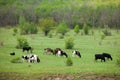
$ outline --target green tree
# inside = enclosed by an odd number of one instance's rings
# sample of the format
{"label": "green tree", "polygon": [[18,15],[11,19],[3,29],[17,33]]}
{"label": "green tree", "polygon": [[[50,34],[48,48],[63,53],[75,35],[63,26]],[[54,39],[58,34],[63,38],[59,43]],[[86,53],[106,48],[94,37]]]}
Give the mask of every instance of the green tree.
{"label": "green tree", "polygon": [[57,32],[62,34],[64,36],[69,30],[68,26],[67,25],[63,20],[58,26],[57,28]]}
{"label": "green tree", "polygon": [[47,36],[49,32],[53,29],[54,29],[54,28],[56,25],[56,23],[54,19],[52,18],[47,18],[43,19],[40,19],[39,21],[39,25],[43,32],[44,32],[45,36]]}
{"label": "green tree", "polygon": [[79,25],[76,25],[74,28],[74,32],[77,34],[80,32]]}

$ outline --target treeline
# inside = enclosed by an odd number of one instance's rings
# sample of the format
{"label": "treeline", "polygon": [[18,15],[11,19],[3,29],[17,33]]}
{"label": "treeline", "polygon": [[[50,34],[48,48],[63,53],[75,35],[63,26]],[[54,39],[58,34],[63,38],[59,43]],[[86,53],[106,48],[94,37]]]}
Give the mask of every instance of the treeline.
{"label": "treeline", "polygon": [[71,28],[72,28],[76,25],[80,25],[79,26],[81,29],[85,23],[86,24],[91,27],[102,27],[102,28],[106,26],[106,25],[111,28],[120,28],[120,1],[118,0],[1,0],[0,3],[0,26],[2,27],[10,25],[10,26],[14,26],[19,24],[19,21],[21,16],[25,18],[26,20],[26,21],[35,23],[36,24],[40,24],[40,20],[43,19],[51,18],[55,20],[56,24],[58,24],[62,22],[62,21],[66,22],[67,25]]}

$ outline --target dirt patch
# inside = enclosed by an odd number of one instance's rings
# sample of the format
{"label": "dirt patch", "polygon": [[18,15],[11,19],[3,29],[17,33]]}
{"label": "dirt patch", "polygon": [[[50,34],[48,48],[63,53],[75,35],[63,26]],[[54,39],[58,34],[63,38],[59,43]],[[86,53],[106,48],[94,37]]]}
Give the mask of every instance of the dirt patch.
{"label": "dirt patch", "polygon": [[74,75],[73,73],[73,75],[69,74],[29,74],[31,75],[26,74],[14,73],[0,73],[0,80],[120,80],[120,75],[116,74],[117,75],[113,74],[115,75],[111,74],[78,74]]}

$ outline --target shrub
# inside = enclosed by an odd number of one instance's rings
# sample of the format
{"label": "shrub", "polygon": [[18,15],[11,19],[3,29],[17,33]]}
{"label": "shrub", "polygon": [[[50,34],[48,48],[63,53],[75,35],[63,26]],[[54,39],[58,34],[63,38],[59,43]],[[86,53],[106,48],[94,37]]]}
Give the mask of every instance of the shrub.
{"label": "shrub", "polygon": [[25,46],[29,46],[29,44],[27,40],[28,39],[26,39],[23,37],[19,37],[18,36],[17,41],[18,42],[16,48],[18,48],[19,49],[24,47]]}
{"label": "shrub", "polygon": [[106,36],[103,32],[101,35],[101,39],[103,40]]}
{"label": "shrub", "polygon": [[67,37],[65,40],[65,48],[68,49],[72,49],[74,46],[74,38],[72,37]]}
{"label": "shrub", "polygon": [[13,36],[15,36],[18,32],[17,28],[15,27],[13,30]]}
{"label": "shrub", "polygon": [[54,32],[50,31],[48,35],[49,38],[52,38],[53,34],[52,33]]}
{"label": "shrub", "polygon": [[69,56],[66,61],[66,65],[68,66],[72,66],[73,64],[73,62],[71,58]]}
{"label": "shrub", "polygon": [[74,32],[77,34],[80,32],[79,25],[76,25],[74,28]]}
{"label": "shrub", "polygon": [[117,61],[117,65],[120,66],[120,55],[118,55]]}
{"label": "shrub", "polygon": [[34,23],[30,23],[28,27],[30,35],[31,34],[36,34],[38,31],[37,27]]}
{"label": "shrub", "polygon": [[110,31],[106,29],[102,31],[106,36],[111,36],[112,35]]}
{"label": "shrub", "polygon": [[22,63],[22,61],[20,57],[18,57],[13,59],[12,58],[11,63]]}
{"label": "shrub", "polygon": [[59,39],[63,39],[64,37],[64,35],[60,34],[59,37]]}
{"label": "shrub", "polygon": [[84,34],[87,35],[89,34],[89,27],[85,24],[84,23],[83,28]]}

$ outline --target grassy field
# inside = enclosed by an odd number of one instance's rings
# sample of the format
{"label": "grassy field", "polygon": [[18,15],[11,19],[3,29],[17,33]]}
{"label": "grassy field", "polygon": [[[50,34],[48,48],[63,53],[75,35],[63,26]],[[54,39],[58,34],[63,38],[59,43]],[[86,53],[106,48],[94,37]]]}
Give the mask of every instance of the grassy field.
{"label": "grassy field", "polygon": [[[11,35],[13,34],[13,29],[8,29],[0,28],[0,42],[3,42],[3,46],[0,46],[0,72],[13,72],[29,74],[45,73],[62,74],[75,74],[79,73],[90,74],[120,74],[120,66],[119,68],[116,64],[117,55],[120,54],[120,33],[117,33],[116,30],[112,30],[112,36],[107,36],[102,42],[100,46],[101,37],[100,39],[100,33],[102,33],[98,30],[95,30],[95,34],[94,36],[90,35],[74,35],[76,34],[72,31],[68,32],[66,35],[74,36],[75,41],[74,42],[75,44],[73,49],[71,50],[65,49],[65,46],[64,39],[58,39],[60,38],[56,35],[55,35],[51,38],[45,37],[40,31],[38,34],[28,35],[23,36],[26,37],[28,40],[30,44],[34,49],[33,52],[38,55],[41,60],[41,62],[39,63],[25,63],[27,62],[21,63],[11,63],[10,61],[15,58],[17,57],[21,57],[22,55],[26,55],[29,53],[25,52],[23,53],[21,49],[16,49],[15,47],[17,44],[17,40],[16,40],[19,35],[15,36]],[[48,47],[53,49],[57,48],[61,48],[62,49],[70,56],[73,62],[73,66],[68,67],[65,63],[66,59],[65,57],[59,57],[51,55],[45,55],[44,52],[44,48],[48,48]],[[113,61],[100,62],[100,61],[95,62],[94,59],[94,54],[99,53],[103,53],[101,52],[106,52],[111,54],[113,58]],[[72,57],[72,51],[74,50],[78,50],[81,52],[82,58],[74,57]],[[14,51],[17,54],[14,56],[10,56],[9,53]]]}

